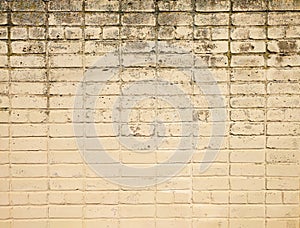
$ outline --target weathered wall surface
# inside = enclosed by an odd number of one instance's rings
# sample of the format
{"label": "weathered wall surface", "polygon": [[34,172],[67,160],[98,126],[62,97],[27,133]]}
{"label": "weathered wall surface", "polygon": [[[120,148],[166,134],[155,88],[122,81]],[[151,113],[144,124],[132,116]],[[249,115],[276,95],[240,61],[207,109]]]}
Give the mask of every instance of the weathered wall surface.
{"label": "weathered wall surface", "polygon": [[[7,1],[1,0],[0,8],[0,228],[7,228],[100,228],[132,228],[136,227],[175,228],[299,228],[299,214],[300,76],[300,2],[295,0],[133,0],[19,0]],[[98,176],[79,154],[78,138],[100,140],[105,153],[128,166],[134,167],[151,166],[166,161],[178,147],[178,141],[189,137],[194,141],[180,147],[182,153],[193,149],[193,155],[178,175],[160,184],[141,188],[119,185],[112,182],[119,175],[126,179],[122,172],[110,173],[115,164],[98,164],[108,168],[104,178]],[[128,84],[142,81],[140,90],[147,97],[131,110],[129,119],[118,118],[111,111],[117,97],[125,96],[122,91]],[[177,112],[185,109],[179,98],[173,106],[155,96],[155,91],[149,91],[149,81],[169,81],[163,87],[170,97],[175,95],[167,86],[175,86],[185,92],[184,96],[190,99],[193,107],[193,119],[184,120]],[[163,139],[161,143],[148,145],[149,153],[136,152],[136,148],[125,147],[120,141],[122,135],[126,142],[133,138],[144,140],[152,138]],[[73,105],[78,88],[83,88],[84,93],[97,99],[95,110],[85,99],[80,108]],[[100,63],[96,76],[90,80],[85,80],[84,75],[96,61],[114,50],[119,51]],[[86,130],[89,119],[73,117],[76,107],[81,111],[83,116],[93,116],[97,131],[96,135]],[[200,86],[208,88],[206,92],[199,90],[196,78],[201,80],[210,74],[217,83],[220,93],[215,95],[212,81]],[[190,135],[180,127],[185,121],[199,124],[200,128]],[[211,107],[206,101],[216,97],[224,99],[224,106]],[[219,153],[211,163],[205,156],[209,146]],[[212,117],[212,108],[225,110],[226,116]],[[163,135],[158,131],[156,117],[165,124],[165,131]],[[212,132],[213,124],[225,125],[225,131]],[[210,138],[223,140],[222,146],[209,145]],[[204,173],[199,171],[200,164],[213,163]],[[138,169],[126,177],[143,176],[143,172]],[[109,80],[103,79],[104,72],[113,72],[114,77]],[[128,108],[125,101],[119,107],[119,111]],[[82,149],[97,152],[97,148],[89,148],[85,145]],[[74,132],[74,125],[82,127],[82,131]],[[131,63],[137,59],[142,62],[132,67]],[[96,87],[100,84],[104,86],[100,94]],[[169,165],[183,164],[179,159]],[[168,174],[162,172],[154,175],[160,177]],[[127,44],[125,50],[117,49]],[[130,43],[141,40],[141,44]],[[175,47],[182,47],[179,52]]]}

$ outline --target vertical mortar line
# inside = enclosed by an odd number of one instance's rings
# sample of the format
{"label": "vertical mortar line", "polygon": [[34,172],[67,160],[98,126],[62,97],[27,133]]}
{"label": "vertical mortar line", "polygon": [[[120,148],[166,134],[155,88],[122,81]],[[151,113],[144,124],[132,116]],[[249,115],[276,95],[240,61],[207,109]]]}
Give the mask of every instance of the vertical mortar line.
{"label": "vertical mortar line", "polygon": [[[158,43],[159,35],[158,37],[159,29],[159,25],[158,20],[159,10],[158,1],[156,0],[154,2],[155,9],[154,15],[155,13],[155,80],[157,83],[157,87],[158,85],[158,72],[159,68],[158,61],[158,54],[159,50],[158,46],[159,42]],[[158,92],[158,88],[156,88],[155,95],[156,98],[155,103],[155,110],[154,108],[155,116],[155,127],[154,138],[155,136],[158,142],[159,133],[158,135],[158,124],[157,120],[158,114],[158,98],[157,94]],[[157,185],[159,184],[156,184],[155,187],[155,193],[154,197],[155,207],[155,215],[154,222],[156,228],[157,226],[157,194],[158,190]],[[158,158],[159,148],[157,144],[155,148],[156,149],[155,156],[155,163],[159,164],[158,163]],[[157,178],[158,173],[155,173],[155,178]]]}
{"label": "vertical mortar line", "polygon": [[[192,58],[193,56],[192,62],[193,60],[192,69],[192,73],[190,81],[192,87],[192,91],[191,98],[192,99],[191,103],[193,104],[193,99],[195,92],[195,84],[196,86],[195,79],[195,63],[196,61],[194,48],[195,44],[195,38],[194,40],[195,32],[195,27],[196,7],[196,0],[192,0],[192,20],[193,18],[192,25],[192,31],[193,35],[192,40]],[[190,198],[191,214],[191,225],[193,228],[193,220],[194,216],[193,211],[194,211],[193,202],[193,177],[194,161],[197,143],[194,141],[199,139],[198,138],[195,134],[194,130],[193,131],[192,138],[192,148],[193,152],[190,163],[191,168],[190,171],[191,184],[190,189],[191,194]],[[194,111],[194,109],[192,109],[190,118],[191,118],[193,128],[195,130],[195,126],[198,132],[199,131],[198,124],[195,124],[193,117]]]}
{"label": "vertical mortar line", "polygon": [[50,87],[49,70],[50,72],[49,57],[48,45],[49,37],[49,15],[48,0],[43,0],[45,4],[45,12],[46,16],[45,29],[45,57],[46,79],[46,83],[47,89],[46,87],[47,105],[46,113],[47,115],[46,121],[47,127],[47,146],[46,150],[47,154],[47,177],[48,181],[47,194],[47,202],[48,206],[47,211],[47,227],[51,226],[50,225],[49,223],[50,215],[50,205],[49,201],[50,187],[50,155],[49,142],[50,138],[49,129],[49,124],[50,118],[49,120],[50,110]]}
{"label": "vertical mortar line", "polygon": [[[119,64],[118,69],[117,68],[119,83],[118,81],[120,87],[119,90],[120,96],[122,96],[122,85],[123,83],[122,78],[121,76],[123,71],[122,50],[122,42],[121,33],[122,25],[121,21],[122,17],[122,0],[119,0],[119,16],[118,14],[119,22],[118,26],[119,30],[119,34],[118,41],[119,45],[117,46],[118,48],[118,60]],[[122,125],[121,114],[122,102],[120,102],[119,105],[119,110],[117,111],[118,115],[118,136],[121,137],[122,137],[121,132],[121,123]],[[118,227],[120,227],[120,219],[121,221],[120,214],[120,195],[122,191],[121,185],[119,183],[118,190]],[[122,147],[120,142],[118,151],[119,155],[118,154],[120,164],[122,164]],[[121,180],[122,176],[120,175],[122,175],[121,170],[119,170],[119,177]],[[111,124],[115,124],[114,122]]]}
{"label": "vertical mortar line", "polygon": [[[9,167],[9,190],[8,188],[9,205],[12,206],[11,201],[12,184],[11,161],[11,156],[12,150],[11,146],[12,142],[12,130],[11,132],[12,124],[12,117],[11,119],[12,105],[11,84],[12,80],[11,75],[12,68],[11,67],[11,58],[10,58],[12,54],[11,39],[12,16],[12,11],[11,7],[12,3],[11,2],[7,2],[6,11],[7,9],[7,60],[8,66],[7,64],[9,80],[8,78],[8,86],[9,106],[9,140],[9,149],[8,153]],[[12,207],[10,207],[9,210],[9,218],[12,219]]]}
{"label": "vertical mortar line", "polygon": [[[82,129],[83,127],[83,146],[82,144],[83,149],[83,153],[85,153],[86,147],[85,149],[86,129],[86,117],[85,110],[86,112],[85,102],[86,89],[85,72],[86,68],[85,47],[85,0],[82,0],[82,20],[81,25],[82,35],[81,39],[82,45],[81,49],[82,61],[82,68],[83,76],[82,74],[83,80],[79,80],[79,87],[82,86],[81,92],[82,91],[83,92],[82,96],[83,102],[83,111],[81,114],[85,115],[84,116],[83,118],[84,122],[82,123],[74,123],[77,124],[83,124]],[[81,225],[82,227],[86,227],[84,222],[85,218],[86,204],[86,183],[87,173],[86,168],[87,170],[87,165],[83,158],[82,162],[83,164],[83,175],[84,173],[83,182],[83,196],[84,204],[82,208],[82,215],[81,220],[82,218]],[[80,85],[81,83],[82,81],[82,85]]]}
{"label": "vertical mortar line", "polygon": [[[232,72],[231,61],[231,44],[232,40],[231,35],[232,24],[233,4],[233,0],[230,0],[229,5],[230,3],[229,15],[228,34],[228,54],[227,52],[228,60],[228,74],[229,74],[227,79],[228,81],[228,87],[227,85],[228,91],[228,107],[226,111],[227,113],[227,120],[229,124],[229,131],[227,137],[227,143],[228,153],[227,157],[228,171],[228,183],[229,181],[228,190],[228,206],[227,217],[228,227],[230,227],[231,222],[230,217],[231,215],[230,210],[231,206],[230,202],[231,192],[231,172],[230,153],[231,153],[230,148],[230,139],[231,135],[230,135],[231,115],[231,107],[230,103],[231,95],[231,76]],[[226,100],[225,103],[227,105]],[[226,128],[226,124],[225,122],[225,126]]]}
{"label": "vertical mortar line", "polygon": [[267,113],[268,107],[267,109],[268,92],[267,88],[268,84],[267,73],[268,67],[267,62],[269,53],[267,47],[268,49],[268,21],[269,5],[269,1],[266,1],[265,23],[265,45],[264,64],[264,71],[265,83],[264,81],[265,89],[265,96],[264,115],[264,135],[265,139],[264,154],[264,179],[265,183],[264,198],[264,226],[267,227],[267,216],[266,218],[267,210],[266,198],[267,188],[267,160],[266,156],[267,150]]}

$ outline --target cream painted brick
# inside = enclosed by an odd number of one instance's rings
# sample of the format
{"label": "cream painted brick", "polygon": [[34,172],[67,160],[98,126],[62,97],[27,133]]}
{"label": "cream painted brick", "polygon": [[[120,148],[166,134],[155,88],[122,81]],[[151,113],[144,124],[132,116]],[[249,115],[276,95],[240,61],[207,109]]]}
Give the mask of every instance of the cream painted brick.
{"label": "cream painted brick", "polygon": [[19,82],[15,82],[11,84],[11,89],[10,87],[11,93],[12,94],[37,94],[35,95],[41,94],[45,94],[47,90],[46,84],[44,83],[37,83]]}
{"label": "cream painted brick", "polygon": [[118,11],[119,9],[119,2],[116,0],[108,1],[110,0],[103,0],[99,1],[95,0],[91,0],[86,2],[85,3],[85,7],[86,11]]}
{"label": "cream painted brick", "polygon": [[70,178],[51,178],[49,184],[51,190],[82,190],[83,188],[83,180],[79,178],[74,179],[76,178],[70,180]]}
{"label": "cream painted brick", "polygon": [[228,42],[226,41],[215,41],[211,42],[205,41],[198,41],[194,43],[194,48],[195,53],[226,53],[228,50]]}
{"label": "cream painted brick", "polygon": [[192,19],[192,14],[188,13],[171,13],[163,12],[165,13],[160,13],[158,16],[158,24],[161,25],[172,25],[172,26],[176,25],[180,26],[181,25],[191,25]]}
{"label": "cream painted brick", "polygon": [[298,149],[300,145],[300,140],[299,142],[300,137],[286,136],[271,136],[267,138],[267,147],[269,148],[286,149]]}
{"label": "cream painted brick", "polygon": [[298,74],[296,69],[270,69],[266,71],[267,79],[271,81],[273,80],[292,81],[296,81],[300,79],[300,78],[299,74]]}
{"label": "cream painted brick", "polygon": [[270,176],[274,176],[279,177],[284,176],[282,177],[288,176],[286,177],[291,176],[289,177],[295,176],[295,177],[299,176],[299,165],[292,165],[294,164],[286,165],[273,165],[269,164],[271,165],[267,165],[267,175]]}
{"label": "cream painted brick", "polygon": [[264,178],[256,177],[236,177],[230,179],[230,185],[232,190],[247,190],[245,191],[254,190],[261,190],[265,189],[265,182]]}
{"label": "cream painted brick", "polygon": [[240,109],[238,110],[231,110],[230,114],[231,120],[238,121],[254,121],[258,122],[260,121],[264,121],[264,110],[254,109]]}
{"label": "cream painted brick", "polygon": [[220,219],[212,218],[210,219],[206,218],[204,219],[193,219],[193,226],[198,227],[217,228],[216,227],[224,228],[228,227],[228,221],[225,219]]}
{"label": "cream painted brick", "polygon": [[22,56],[11,56],[11,66],[16,67],[27,67],[31,68],[38,67],[45,67],[45,59],[43,56],[35,55],[24,55]]}
{"label": "cream painted brick", "polygon": [[[147,218],[152,218],[155,214],[155,206],[153,205],[120,205],[120,209],[119,210],[121,219],[122,218],[142,218],[140,217]],[[159,215],[158,211],[157,212]]]}
{"label": "cream painted brick", "polygon": [[113,205],[87,205],[85,209],[85,217],[88,218],[115,218],[119,217],[119,213],[118,206]]}
{"label": "cream painted brick", "polygon": [[176,219],[178,218],[172,219],[162,219],[158,218],[157,220],[156,218],[156,226],[159,227],[170,227],[177,228],[186,227],[190,227],[192,222],[188,219]]}
{"label": "cream painted brick", "polygon": [[45,42],[39,41],[19,41],[15,41],[11,43],[12,48],[12,52],[15,53],[44,53],[45,51]]}
{"label": "cream painted brick", "polygon": [[296,150],[280,150],[270,149],[272,150],[267,150],[266,156],[266,160],[271,163],[295,163],[299,161],[300,157]]}
{"label": "cream painted brick", "polygon": [[214,11],[212,12],[223,11],[229,11],[230,5],[230,1],[226,0],[211,1],[211,0],[204,2],[200,0],[197,0],[196,3],[196,11],[202,11],[207,12]]}
{"label": "cream painted brick", "polygon": [[205,205],[201,204],[199,205],[194,205],[193,208],[193,212],[194,216],[198,216],[204,218],[224,218],[227,216],[228,212],[228,207],[224,205]]}
{"label": "cream painted brick", "polygon": [[155,196],[154,192],[146,191],[141,192],[133,191],[122,191],[124,192],[120,192],[120,203],[129,204],[144,204],[153,203],[155,200]]}
{"label": "cream painted brick", "polygon": [[52,218],[81,218],[83,214],[82,211],[83,211],[82,206],[77,206],[70,205],[66,206],[49,206],[49,217]]}
{"label": "cream painted brick", "polygon": [[157,209],[156,213],[158,218],[185,218],[190,217],[192,210],[191,206],[187,205],[181,205],[172,204],[168,205],[158,205],[156,211]]}
{"label": "cream painted brick", "polygon": [[255,67],[264,66],[264,57],[261,55],[233,55],[232,58],[231,66],[234,67],[251,67],[251,66]]}
{"label": "cream painted brick", "polygon": [[82,43],[80,42],[73,42],[67,41],[69,42],[57,41],[51,41],[48,43],[49,53],[54,54],[62,53],[63,54],[69,53],[73,53],[77,54],[81,52],[82,50]]}
{"label": "cream painted brick", "polygon": [[290,205],[269,205],[271,206],[267,206],[266,211],[266,216],[269,217],[283,218],[285,217],[294,218],[292,217],[298,218],[299,216],[299,208],[298,206]]}
{"label": "cream painted brick", "polygon": [[291,228],[295,228],[299,227],[299,219],[275,219],[271,220],[267,220],[266,228],[277,228],[286,227],[290,226]]}
{"label": "cream painted brick", "polygon": [[69,228],[82,228],[83,225],[81,224],[84,223],[80,220],[57,220],[51,219],[49,222],[49,228],[56,228],[60,227]]}
{"label": "cream painted brick", "polygon": [[267,4],[267,2],[263,0],[250,1],[246,1],[240,0],[242,1],[233,1],[233,11],[253,11],[262,10],[266,10],[268,2]]}
{"label": "cream painted brick", "polygon": [[156,226],[156,221],[153,221],[153,219],[131,219],[129,220],[121,220],[120,223],[120,228],[128,228],[126,227],[137,228],[144,227],[155,228]]}
{"label": "cream painted brick", "polygon": [[43,164],[47,163],[47,153],[43,152],[29,151],[21,151],[23,152],[14,151],[13,155],[12,153],[10,159],[12,164]]}
{"label": "cream painted brick", "polygon": [[222,28],[224,27],[218,28],[219,27],[215,28],[212,28],[211,32],[212,40],[227,40],[229,36],[228,29],[227,27]]}
{"label": "cream painted brick", "polygon": [[15,191],[26,191],[24,192],[31,191],[44,191],[48,189],[48,183],[47,179],[41,178],[37,179],[31,178],[32,179],[27,178],[23,178],[21,179],[12,179],[11,184],[11,189]]}
{"label": "cream painted brick", "polygon": [[255,206],[245,205],[241,206],[239,205],[235,205],[230,207],[230,216],[234,218],[263,218],[265,215],[265,210],[264,206]]}
{"label": "cream painted brick", "polygon": [[286,27],[282,26],[278,27],[279,26],[268,26],[267,31],[268,29],[268,38],[275,39],[284,38],[286,35]]}
{"label": "cream painted brick", "polygon": [[[48,227],[48,223],[46,219],[32,220],[28,220],[24,219],[22,220],[16,220],[12,221],[12,226],[16,228],[46,228]],[[1,228],[1,224],[0,226]]]}
{"label": "cream painted brick", "polygon": [[237,203],[240,204],[246,204],[247,202],[247,193],[245,192],[238,191],[234,191],[230,193],[230,203],[237,204]]}
{"label": "cream painted brick", "polygon": [[43,125],[35,124],[14,124],[11,128],[11,132],[12,136],[16,137],[17,136],[47,136],[47,126]]}
{"label": "cream painted brick", "polygon": [[236,122],[230,126],[230,132],[234,135],[262,135],[264,132],[264,126],[263,124],[251,123]]}
{"label": "cream painted brick", "polygon": [[285,191],[287,192],[283,192],[283,202],[289,204],[299,204],[299,197],[300,197],[298,192],[296,191]]}
{"label": "cream painted brick", "polygon": [[264,41],[236,41],[231,43],[231,52],[234,53],[264,53],[266,50],[266,45]]}
{"label": "cream painted brick", "polygon": [[255,220],[250,219],[252,220],[238,219],[234,219],[236,220],[230,220],[230,227],[233,228],[245,228],[260,227],[264,227],[264,222],[265,224],[264,220],[260,219],[262,220],[255,219]]}
{"label": "cream painted brick", "polygon": [[232,107],[235,108],[261,108],[265,106],[265,100],[263,97],[253,96],[241,96],[239,97],[235,97],[231,98],[230,102]]}
{"label": "cream painted brick", "polygon": [[44,165],[30,165],[32,166],[24,165],[13,165],[11,168],[11,176],[14,177],[30,178],[37,177],[47,177],[47,167]]}
{"label": "cream painted brick", "polygon": [[[119,203],[119,193],[116,191],[104,191],[102,192],[96,191],[94,192],[87,192],[85,196],[85,199],[86,203],[91,204],[96,204],[94,203],[101,204],[113,205]],[[121,200],[120,201],[121,203]]]}
{"label": "cream painted brick", "polygon": [[298,3],[293,1],[278,0],[276,1],[272,1],[270,5],[270,9],[273,10],[299,10],[299,5]]}
{"label": "cream painted brick", "polygon": [[123,15],[121,19],[121,23],[125,25],[139,25],[154,26],[156,20],[153,14],[141,13],[127,13]]}
{"label": "cream painted brick", "polygon": [[285,13],[279,12],[270,12],[268,15],[268,24],[271,25],[296,25],[300,23],[300,17],[298,13],[294,12]]}
{"label": "cream painted brick", "polygon": [[300,84],[298,83],[291,83],[293,82],[288,83],[284,83],[270,82],[268,85],[268,93],[271,94],[299,94],[300,92]]}
{"label": "cream painted brick", "polygon": [[[21,110],[15,109],[17,110],[12,111],[11,116],[11,121],[14,123],[43,123],[45,122],[47,118],[47,114],[46,111],[42,110],[32,110],[34,109],[26,110]],[[38,125],[32,125],[34,129],[35,128],[37,127],[34,126],[39,126],[37,128],[41,127]],[[24,129],[23,129],[24,131],[22,132],[26,132],[28,130]]]}
{"label": "cream painted brick", "polygon": [[46,218],[47,216],[47,207],[45,206],[20,206],[16,206],[12,208],[12,217],[17,219],[24,218],[30,219],[31,218]]}
{"label": "cream painted brick", "polygon": [[54,67],[81,67],[82,65],[82,56],[75,55],[69,54],[64,54],[59,55],[54,55],[50,56],[50,64]]}
{"label": "cream painted brick", "polygon": [[270,121],[283,121],[287,122],[292,121],[299,121],[300,119],[300,110],[298,109],[284,108],[286,109],[270,109],[267,113],[267,119]]}
{"label": "cream painted brick", "polygon": [[232,15],[232,21],[233,25],[248,25],[246,26],[253,25],[264,25],[265,23],[265,15],[262,13],[236,13]]}
{"label": "cream painted brick", "polygon": [[193,185],[193,189],[196,190],[225,190],[229,188],[229,182],[228,178],[224,177],[217,177],[212,179],[208,177],[196,177],[198,178],[194,178]]}
{"label": "cream painted brick", "polygon": [[271,123],[267,124],[267,134],[270,135],[300,135],[300,125],[299,123],[295,123],[291,122],[292,123],[277,122],[273,122],[275,123]]}
{"label": "cream painted brick", "polygon": [[286,37],[291,38],[299,38],[300,36],[300,26],[289,26],[286,30]]}
{"label": "cream painted brick", "polygon": [[197,13],[195,16],[194,21],[195,19],[195,25],[207,26],[210,25],[228,25],[229,23],[229,15],[225,13],[206,14]]}
{"label": "cream painted brick", "polygon": [[73,12],[62,12],[58,13],[54,12],[49,14],[49,25],[81,25],[82,21],[82,17],[81,13]]}
{"label": "cream painted brick", "polygon": [[258,164],[233,164],[231,165],[230,174],[233,176],[263,176],[265,172],[264,167],[264,165]]}
{"label": "cream painted brick", "polygon": [[266,38],[265,29],[264,27],[253,27],[247,26],[249,27],[236,27],[231,29],[231,38],[234,40],[238,40],[255,39],[262,39]]}
{"label": "cream painted brick", "polygon": [[240,94],[238,95],[245,94],[250,94],[248,95],[257,94],[265,94],[265,85],[264,85],[260,83],[248,83],[246,84],[233,84],[230,86],[230,90],[232,94]]}
{"label": "cream painted brick", "polygon": [[262,136],[231,136],[229,140],[230,140],[229,144],[231,149],[261,149],[265,147],[265,138]]}
{"label": "cream painted brick", "polygon": [[113,220],[107,219],[93,219],[91,220],[84,220],[84,224],[86,228],[96,228],[100,227],[115,228],[119,228],[119,222],[115,220],[111,219]]}
{"label": "cream painted brick", "polygon": [[264,162],[265,155],[265,151],[263,150],[242,150],[240,151],[231,151],[230,154],[230,161],[233,162]]}
{"label": "cream painted brick", "polygon": [[83,176],[83,167],[80,165],[51,165],[49,169],[49,173],[51,177],[63,177],[78,178]]}
{"label": "cream painted brick", "polygon": [[299,182],[295,180],[297,179],[294,177],[295,178],[290,177],[286,177],[278,178],[272,177],[267,179],[267,189],[274,190],[287,190],[287,189],[291,190],[295,190],[299,189]]}
{"label": "cream painted brick", "polygon": [[14,39],[27,39],[28,35],[27,29],[23,27],[15,27],[11,29],[11,38]]}
{"label": "cream painted brick", "polygon": [[300,56],[292,53],[285,56],[282,56],[273,54],[269,55],[267,62],[267,65],[271,67],[276,67],[280,66],[281,67],[285,67],[292,66],[292,67],[296,66],[300,66],[299,61],[300,63]]}
{"label": "cream painted brick", "polygon": [[279,41],[272,41],[268,42],[268,46],[267,48],[270,52],[274,53],[275,52],[284,53],[288,53],[288,52],[292,53],[295,52],[299,52],[300,48],[299,46],[300,42],[299,42],[296,40],[281,40]]}

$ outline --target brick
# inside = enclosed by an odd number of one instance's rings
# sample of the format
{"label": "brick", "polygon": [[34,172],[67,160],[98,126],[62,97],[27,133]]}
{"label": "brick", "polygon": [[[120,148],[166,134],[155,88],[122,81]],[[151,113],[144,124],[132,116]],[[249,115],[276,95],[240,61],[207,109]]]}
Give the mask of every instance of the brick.
{"label": "brick", "polygon": [[155,24],[155,17],[151,14],[132,13],[131,13],[124,14],[121,19],[121,23],[125,25],[143,25],[154,26]]}
{"label": "brick", "polygon": [[82,21],[82,17],[81,13],[67,12],[60,12],[58,13],[50,13],[49,18],[49,25],[81,25]]}
{"label": "brick", "polygon": [[265,23],[265,15],[262,13],[234,13],[232,16],[232,24],[235,25],[264,25]]}
{"label": "brick", "polygon": [[236,205],[230,207],[230,213],[231,217],[236,218],[261,218],[265,216],[264,207],[262,206],[240,206]]}
{"label": "brick", "polygon": [[292,190],[296,190],[299,188],[299,184],[296,180],[296,179],[292,177],[288,177],[278,178],[272,177],[267,179],[267,189],[274,190],[288,190],[286,189]]}
{"label": "brick", "polygon": [[207,1],[200,0],[196,0],[196,11],[201,11],[199,12],[205,11],[203,12],[208,12],[213,11],[211,12],[224,11],[229,11],[230,7],[230,1],[228,0],[221,0],[215,1],[211,0]]}
{"label": "brick", "polygon": [[242,41],[244,42],[238,41],[236,41],[231,43],[231,52],[234,53],[264,53],[266,50],[265,46],[266,46],[264,41]]}
{"label": "brick", "polygon": [[49,217],[52,218],[81,218],[83,213],[82,212],[82,206],[74,206],[69,205],[67,206],[50,206],[49,209]]}
{"label": "brick", "polygon": [[295,12],[285,13],[274,12],[270,12],[268,15],[268,24],[271,25],[296,25],[300,23],[300,18],[299,14]]}
{"label": "brick", "polygon": [[[98,1],[96,0],[90,0],[85,2],[85,10],[88,11],[118,11],[119,9],[119,2],[116,0],[111,1],[107,0]],[[123,2],[122,4],[124,4]]]}
{"label": "brick", "polygon": [[195,19],[195,25],[207,26],[208,25],[228,25],[229,23],[229,15],[224,13],[217,13],[213,15],[211,14],[203,14],[197,13],[195,16],[194,21]]}
{"label": "brick", "polygon": [[143,12],[154,12],[155,10],[155,5],[153,0],[140,1],[126,0],[123,2],[122,3],[122,10],[126,12],[132,12],[136,11]]}
{"label": "brick", "polygon": [[158,3],[158,7],[160,11],[191,11],[192,9],[192,1],[190,0],[188,0],[166,1],[159,0]]}
{"label": "brick", "polygon": [[193,208],[193,212],[194,214],[203,218],[225,218],[228,213],[228,207],[223,205],[203,205],[199,204],[201,205],[195,205]]}
{"label": "brick", "polygon": [[101,26],[108,25],[118,25],[119,21],[119,15],[115,13],[86,13],[85,16],[85,24],[88,25],[103,25]]}
{"label": "brick", "polygon": [[267,6],[267,2],[264,0],[234,0],[233,3],[233,11],[251,11],[262,10],[266,10]]}
{"label": "brick", "polygon": [[231,66],[236,67],[255,67],[264,66],[264,57],[261,55],[233,55],[232,58]]}
{"label": "brick", "polygon": [[281,206],[275,205],[269,205],[271,206],[267,206],[266,215],[268,217],[287,217],[291,218],[292,217],[298,217],[299,215],[299,207],[291,205],[279,205]]}
{"label": "brick", "polygon": [[300,133],[300,124],[298,123],[284,123],[277,122],[273,123],[269,123],[267,126],[267,134],[270,135],[299,135]]}
{"label": "brick", "polygon": [[50,2],[49,3],[49,10],[52,11],[81,11],[82,9],[82,1],[80,0],[75,0],[71,2],[67,0],[54,0]]}
{"label": "brick", "polygon": [[161,25],[190,25],[192,21],[192,15],[187,13],[160,13],[158,16],[158,24]]}

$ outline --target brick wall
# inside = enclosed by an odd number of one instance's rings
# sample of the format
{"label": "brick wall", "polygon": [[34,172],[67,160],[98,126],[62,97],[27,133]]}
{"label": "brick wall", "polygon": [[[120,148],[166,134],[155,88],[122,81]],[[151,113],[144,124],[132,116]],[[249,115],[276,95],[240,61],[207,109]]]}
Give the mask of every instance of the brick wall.
{"label": "brick wall", "polygon": [[[103,228],[132,228],[136,227],[161,228],[299,228],[299,207],[300,81],[300,2],[295,0],[78,0],[0,0],[0,228]],[[149,175],[140,169],[166,163],[174,152],[178,154],[193,151],[189,161],[174,160],[159,172]],[[114,157],[114,162],[95,159],[101,153]],[[119,162],[136,171],[126,172],[118,167]],[[182,167],[178,174],[168,173],[170,167]],[[125,89],[132,84],[139,86],[133,94]],[[89,145],[89,140],[98,140],[102,146],[101,152],[93,141]],[[129,100],[143,97],[131,108]],[[85,155],[95,156],[89,161],[84,163]],[[120,115],[125,110],[129,110],[129,116]],[[145,180],[155,180],[148,185],[143,184]],[[165,181],[156,184],[156,180],[163,177]],[[208,167],[204,172],[200,170],[206,163]],[[213,131],[215,126],[224,126],[217,131]],[[183,94],[173,92],[178,87]],[[181,97],[192,101],[189,105]],[[96,132],[89,131],[91,124]],[[187,139],[183,146],[179,142]],[[122,184],[123,180],[134,180]],[[121,98],[119,105],[114,104]]]}

